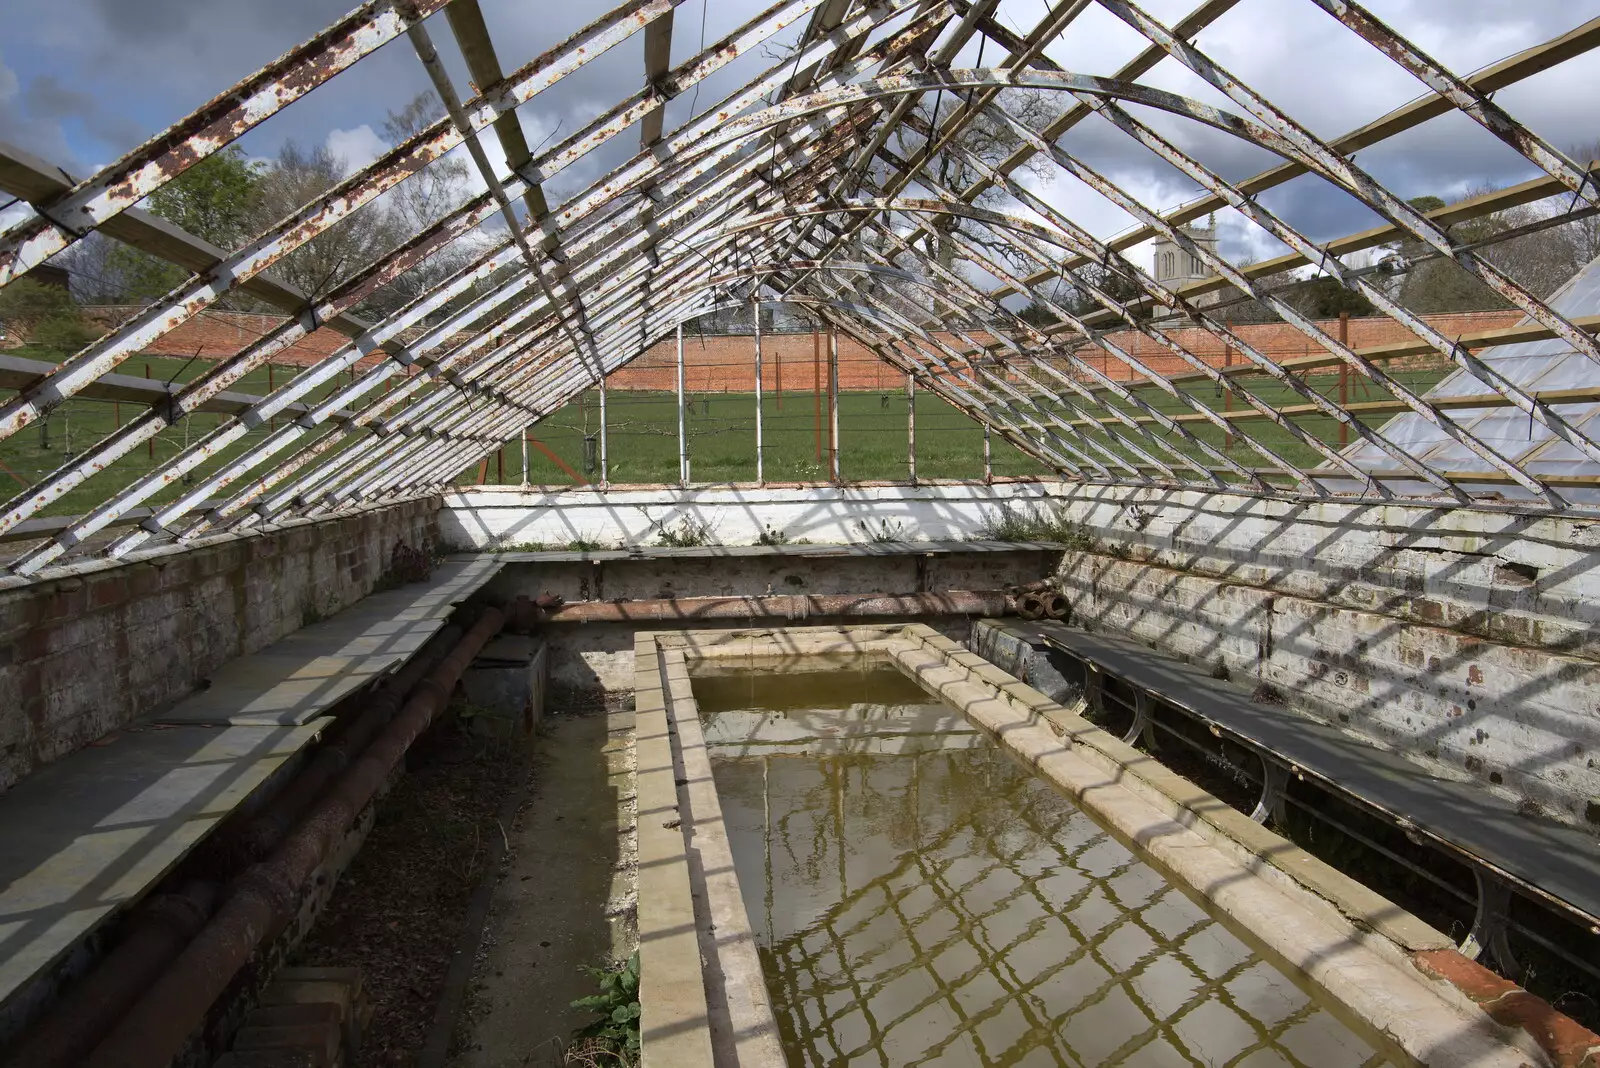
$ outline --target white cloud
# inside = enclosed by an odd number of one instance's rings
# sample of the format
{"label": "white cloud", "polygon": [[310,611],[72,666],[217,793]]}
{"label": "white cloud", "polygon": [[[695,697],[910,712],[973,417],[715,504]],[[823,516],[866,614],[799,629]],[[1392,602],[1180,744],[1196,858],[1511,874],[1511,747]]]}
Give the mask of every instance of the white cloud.
{"label": "white cloud", "polygon": [[343,162],[343,171],[347,175],[369,164],[389,149],[389,144],[376,134],[370,125],[364,124],[353,129],[334,129],[327,135],[326,144],[331,155]]}

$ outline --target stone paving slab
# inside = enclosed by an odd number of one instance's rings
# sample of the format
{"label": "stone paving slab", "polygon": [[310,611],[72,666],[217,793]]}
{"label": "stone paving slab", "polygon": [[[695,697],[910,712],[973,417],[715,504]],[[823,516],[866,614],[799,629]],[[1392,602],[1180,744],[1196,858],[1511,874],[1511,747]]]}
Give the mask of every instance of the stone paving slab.
{"label": "stone paving slab", "polygon": [[139,897],[287,760],[321,732],[326,720],[304,725],[212,728],[148,726],[116,732],[32,775],[0,797],[0,997],[0,1004],[110,915]]}
{"label": "stone paving slab", "polygon": [[258,652],[229,662],[211,676],[208,688],[194,693],[154,718],[161,723],[256,725],[305,723],[399,666],[440,630],[455,607],[483,585],[503,566],[498,557],[472,555],[448,558],[427,581],[371,595],[334,616],[301,629]]}
{"label": "stone paving slab", "polygon": [[427,581],[372,595],[330,619],[307,626],[253,655],[238,658],[215,672],[206,687],[146,723],[113,733],[28,777],[0,798],[0,1005],[69,950],[85,935],[119,909],[141,897],[197,843],[327,725],[323,712],[405,661],[442,627],[452,610],[497,573],[502,563],[493,557],[466,555],[446,559]]}

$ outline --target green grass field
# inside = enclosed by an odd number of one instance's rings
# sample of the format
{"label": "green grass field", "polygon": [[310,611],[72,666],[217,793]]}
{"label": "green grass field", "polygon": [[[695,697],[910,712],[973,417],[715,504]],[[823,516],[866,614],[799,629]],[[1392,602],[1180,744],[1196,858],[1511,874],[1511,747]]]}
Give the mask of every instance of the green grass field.
{"label": "green grass field", "polygon": [[[676,400],[672,394],[649,392],[611,392],[607,400],[608,473],[612,483],[675,483],[679,478]],[[699,483],[755,480],[755,396],[747,393],[705,393],[692,396],[686,426],[692,480]],[[907,415],[904,393],[845,393],[840,398],[839,431],[841,476],[848,481],[908,478]],[[764,474],[769,481],[826,481],[829,422],[823,413],[819,461],[816,403],[810,392],[763,397]],[[917,473],[919,478],[979,478],[983,476],[982,430],[976,423],[937,398],[919,393],[917,401]],[[585,436],[593,436],[590,451],[598,451],[598,393],[592,390],[530,431],[530,435],[582,475],[599,478],[586,462]],[[992,462],[995,475],[1046,474],[1046,469],[996,436],[992,443]],[[570,484],[572,477],[535,447],[529,449],[529,480],[536,484]],[[521,452],[514,441],[504,451],[504,482],[520,482]],[[500,464],[491,462],[488,481],[500,480]]]}
{"label": "green grass field", "polygon": [[[678,480],[676,401],[671,393],[616,391],[608,396],[608,458],[611,483],[670,483]],[[19,492],[144,410],[141,405],[74,398],[54,411],[48,421],[0,442],[0,479]],[[694,393],[687,425],[692,480],[701,484],[755,480],[755,401],[753,394]],[[846,481],[899,480],[907,478],[906,398],[896,393],[846,393],[840,397],[840,468]],[[823,412],[819,460],[816,400],[809,391],[764,397],[765,474],[769,481],[826,481],[828,422]],[[570,469],[591,479],[598,477],[598,393],[590,391],[530,430],[529,477],[534,484],[571,485],[573,477],[539,448],[551,451]],[[982,430],[963,414],[924,390],[917,398],[917,475],[925,479],[982,478]],[[143,445],[39,512],[44,515],[83,513],[225,421],[224,415],[201,413]],[[204,363],[141,357],[119,367],[122,373],[186,382],[205,370]],[[992,440],[992,472],[997,477],[1044,475],[1049,469],[996,436]],[[1315,452],[1268,423],[1255,421],[1247,429],[1292,462],[1309,466],[1320,461]],[[521,477],[521,451],[514,440],[488,465],[487,482],[517,483]],[[1267,379],[1251,384],[1252,392],[1274,408],[1300,402],[1289,390]],[[198,468],[190,482],[228,461],[267,432],[259,428]],[[1140,398],[1170,415],[1190,410],[1187,405],[1153,386],[1138,389]],[[1395,376],[1420,393],[1438,381],[1445,368],[1401,371]],[[1337,445],[1339,428],[1332,420],[1318,417],[1298,420],[1312,434]],[[268,372],[263,367],[232,388],[259,395],[268,392]],[[1245,467],[1263,465],[1265,459],[1236,439],[1227,454]],[[1187,424],[1193,435],[1221,449],[1225,434],[1208,424]],[[1308,377],[1308,385],[1328,396],[1337,396],[1337,374]],[[1385,399],[1379,390],[1352,385],[1351,402]],[[1133,457],[1125,447],[1096,431],[1085,434],[1119,455]],[[1200,454],[1192,444],[1172,435],[1170,449],[1183,457]],[[175,499],[189,483],[178,483],[154,496],[157,503]],[[1207,388],[1193,395],[1220,412],[1224,403]],[[16,354],[56,363],[61,354],[25,349]],[[280,387],[297,369],[275,366],[270,381]],[[1040,402],[1066,420],[1075,418],[1058,400]],[[460,474],[461,482],[477,482],[480,468],[476,465]],[[1144,448],[1171,465],[1171,452],[1145,444]],[[312,394],[319,401],[335,387],[322,386]]]}
{"label": "green grass field", "polygon": [[[6,497],[22,490],[146,410],[141,404],[73,398],[53,411],[48,420],[25,429],[0,443],[0,481],[12,488]],[[161,434],[73,489],[37,514],[46,515],[81,514],[201,438],[229,417],[220,413],[200,413]],[[210,366],[202,361],[140,357],[120,365],[118,373],[186,383]],[[198,478],[234,457],[268,432],[258,428],[195,471]],[[268,371],[261,367],[230,388],[235,392],[260,395],[268,392]],[[61,353],[23,347],[9,353],[54,364],[65,358]],[[272,386],[280,387],[300,369],[275,365],[271,375]],[[153,499],[159,503],[177,498],[187,486],[187,482],[164,488]],[[326,384],[312,393],[315,400],[328,396],[335,387]]]}
{"label": "green grass field", "polygon": [[[608,396],[608,467],[612,483],[664,483],[678,480],[676,402],[671,393],[613,393]],[[693,482],[749,481],[755,478],[754,395],[716,393],[693,395],[686,429]],[[840,397],[841,476],[846,480],[893,480],[907,478],[906,401],[903,394],[853,393]],[[824,460],[818,461],[815,401],[809,392],[764,399],[765,476],[772,481],[826,480],[826,415],[822,433]],[[979,478],[983,474],[981,429],[963,414],[924,391],[917,400],[917,473],[920,478]],[[529,435],[584,477],[597,478],[597,463],[586,464],[585,436],[597,439],[586,448],[598,452],[598,393],[591,391],[531,430]],[[1273,424],[1258,420],[1246,424],[1249,433],[1289,462],[1310,467],[1322,461],[1318,453]],[[1047,468],[996,436],[992,440],[992,470],[997,477],[1048,474]],[[1247,467],[1267,465],[1267,459],[1235,437],[1230,446],[1223,431],[1208,423],[1188,423],[1189,432]],[[571,476],[534,446],[529,449],[529,479],[536,484],[570,484]],[[513,442],[488,467],[487,482],[519,482],[521,453]],[[1144,403],[1171,416],[1194,411],[1188,404],[1155,387],[1145,386],[1134,391]],[[1250,385],[1251,392],[1272,408],[1305,403],[1286,387],[1265,379]],[[1174,453],[1211,462],[1192,442],[1162,433],[1171,451],[1146,443],[1141,447],[1170,464]],[[1318,416],[1296,420],[1311,436],[1338,446],[1340,429],[1334,419]],[[1444,375],[1443,367],[1400,371],[1394,376],[1414,391],[1426,391]],[[1338,374],[1307,377],[1306,384],[1323,395],[1338,398]],[[1131,459],[1136,455],[1098,430],[1084,433],[1112,452]],[[1376,387],[1348,386],[1350,402],[1387,399]],[[1213,411],[1226,411],[1225,402],[1209,389],[1193,394]],[[1066,405],[1048,398],[1040,404],[1069,423],[1076,418]],[[1133,405],[1110,397],[1113,408],[1139,415]],[[463,473],[463,481],[477,481],[477,468]]]}

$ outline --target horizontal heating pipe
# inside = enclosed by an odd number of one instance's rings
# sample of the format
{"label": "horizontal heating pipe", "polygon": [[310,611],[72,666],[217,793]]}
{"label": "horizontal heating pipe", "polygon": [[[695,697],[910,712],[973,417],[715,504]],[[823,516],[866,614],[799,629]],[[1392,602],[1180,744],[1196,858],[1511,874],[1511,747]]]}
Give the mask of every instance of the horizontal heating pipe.
{"label": "horizontal heating pipe", "polygon": [[299,890],[342,839],[410,747],[446,705],[459,678],[484,645],[501,630],[506,617],[500,608],[489,607],[449,654],[426,676],[398,711],[263,860],[253,865],[234,881],[217,911],[91,1052],[77,1062],[95,1068],[160,1068],[168,1064],[258,947],[273,940],[292,918]]}
{"label": "horizontal heating pipe", "polygon": [[549,623],[628,622],[691,622],[720,619],[756,620],[767,619],[792,621],[819,618],[857,617],[920,617],[940,615],[1001,616],[1013,613],[1011,599],[1005,591],[948,591],[940,593],[725,596],[569,603],[547,613]]}

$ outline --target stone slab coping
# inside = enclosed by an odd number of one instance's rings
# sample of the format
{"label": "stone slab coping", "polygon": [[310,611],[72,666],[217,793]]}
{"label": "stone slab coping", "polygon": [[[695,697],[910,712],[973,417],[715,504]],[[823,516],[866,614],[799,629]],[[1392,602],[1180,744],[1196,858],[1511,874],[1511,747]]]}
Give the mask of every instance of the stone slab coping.
{"label": "stone slab coping", "polygon": [[494,553],[495,558],[506,563],[561,563],[671,560],[676,559],[763,557],[803,558],[918,556],[942,556],[963,554],[1066,551],[1065,545],[1042,542],[980,541],[878,542],[863,543],[672,547],[640,547],[624,549],[584,551],[509,551]]}
{"label": "stone slab coping", "polygon": [[1600,924],[1600,840],[1584,830],[1519,812],[1514,805],[1472,783],[1435,776],[1395,751],[1380,748],[1326,723],[1282,707],[1253,701],[1250,692],[1128,639],[1099,631],[1092,633],[1058,624],[1006,624],[1011,633],[1093,663],[1124,682],[1144,689],[1191,716],[1291,765],[1293,774],[1382,813],[1411,832],[1425,835],[1453,855],[1494,869],[1532,895],[1578,915],[1588,925]]}
{"label": "stone slab coping", "polygon": [[368,596],[344,612],[295,632],[255,654],[230,661],[211,677],[209,686],[144,722],[116,731],[34,773],[0,797],[0,1003],[2,1006],[112,915],[143,896],[228,815],[254,795],[286,762],[321,733],[333,705],[399,666],[441,629],[454,607],[484,585],[502,566],[497,558],[474,554],[449,557],[423,582]]}
{"label": "stone slab coping", "polygon": [[156,722],[178,724],[249,725],[306,723],[406,661],[437,633],[455,608],[489,581],[503,565],[495,556],[473,554],[449,557],[426,581],[371,595],[328,619],[306,626],[257,652],[230,661],[210,676],[207,686],[153,717]]}
{"label": "stone slab coping", "polygon": [[[1049,721],[1063,739],[1091,754],[1106,766],[1126,775],[1126,782],[1163,802],[1187,824],[1232,842],[1241,850],[1332,904],[1343,916],[1361,928],[1377,932],[1407,951],[1454,947],[1453,940],[1355,880],[1338,871],[1129,744],[1059,705],[1041,692],[984,660],[981,666],[965,669],[969,678],[991,688],[1012,705]],[[906,628],[906,636],[939,653],[947,664],[959,664],[955,658],[976,656],[958,643],[916,625]],[[1017,624],[1007,623],[997,625],[1009,629]]]}
{"label": "stone slab coping", "polygon": [[[1070,796],[1089,814],[1230,927],[1244,940],[1303,985],[1317,989],[1337,1015],[1398,1063],[1414,1065],[1474,1064],[1520,1068],[1543,1062],[1536,1041],[1499,1028],[1454,984],[1437,980],[1416,967],[1413,947],[1351,914],[1335,898],[1341,888],[1370,902],[1383,900],[1330,868],[1323,874],[1349,887],[1319,885],[1295,877],[1294,864],[1282,868],[1269,838],[1287,853],[1298,849],[1215,799],[1210,800],[1256,828],[1260,841],[1240,841],[1194,813],[1208,795],[1169,771],[1163,777],[1154,761],[1034,691],[1028,701],[1017,699],[1021,687],[1002,690],[955,660],[963,648],[923,625],[911,625],[891,652],[898,666],[927,689],[959,707],[1017,757]],[[1410,931],[1426,943],[1430,928],[1389,904],[1392,931]]]}
{"label": "stone slab coping", "polygon": [[709,1068],[712,1062],[709,1016],[701,960],[678,781],[682,776],[674,748],[667,707],[667,681],[657,645],[646,633],[635,636],[635,671],[638,904],[642,1062],[652,1068]]}
{"label": "stone slab coping", "polygon": [[322,731],[327,719],[303,725],[213,727],[148,725],[117,731],[33,774],[0,797],[0,970],[0,1007],[97,927],[147,892],[208,833]]}

